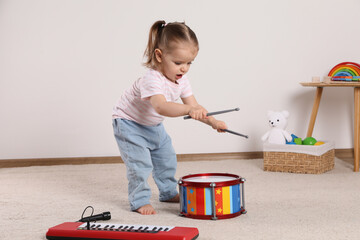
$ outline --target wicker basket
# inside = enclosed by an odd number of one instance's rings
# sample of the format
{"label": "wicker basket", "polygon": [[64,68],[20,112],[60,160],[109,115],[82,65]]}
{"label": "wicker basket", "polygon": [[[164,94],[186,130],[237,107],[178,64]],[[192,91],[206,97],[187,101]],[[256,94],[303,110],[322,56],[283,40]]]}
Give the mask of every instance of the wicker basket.
{"label": "wicker basket", "polygon": [[264,144],[264,171],[284,172],[299,173],[318,174],[326,172],[334,168],[334,157],[335,153],[334,148],[334,144],[328,142],[323,145],[317,146],[286,145],[268,144]]}

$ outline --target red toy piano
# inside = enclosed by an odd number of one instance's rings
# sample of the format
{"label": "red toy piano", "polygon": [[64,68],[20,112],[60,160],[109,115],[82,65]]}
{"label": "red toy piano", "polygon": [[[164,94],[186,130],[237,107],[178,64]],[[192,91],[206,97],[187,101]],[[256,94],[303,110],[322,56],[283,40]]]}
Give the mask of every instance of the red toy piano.
{"label": "red toy piano", "polygon": [[152,240],[194,240],[199,236],[199,232],[197,228],[189,227],[156,226],[148,225],[133,225],[123,224],[101,223],[66,222],[48,229],[46,236],[47,240],[145,240],[143,239]]}

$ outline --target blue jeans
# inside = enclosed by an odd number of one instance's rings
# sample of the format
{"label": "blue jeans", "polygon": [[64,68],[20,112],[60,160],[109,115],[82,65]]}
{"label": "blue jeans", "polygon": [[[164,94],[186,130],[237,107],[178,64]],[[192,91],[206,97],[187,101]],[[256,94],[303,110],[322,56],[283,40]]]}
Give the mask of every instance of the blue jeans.
{"label": "blue jeans", "polygon": [[176,171],[177,163],[176,153],[173,148],[170,137],[166,132],[162,123],[155,126],[147,126],[139,124],[133,121],[118,118],[113,120],[114,135],[118,145],[122,159],[126,165],[128,182],[128,196],[131,210],[135,210],[144,205],[150,204],[151,190],[147,182],[151,171],[155,182],[159,190],[159,201],[167,201],[177,195],[177,182],[174,176]]}

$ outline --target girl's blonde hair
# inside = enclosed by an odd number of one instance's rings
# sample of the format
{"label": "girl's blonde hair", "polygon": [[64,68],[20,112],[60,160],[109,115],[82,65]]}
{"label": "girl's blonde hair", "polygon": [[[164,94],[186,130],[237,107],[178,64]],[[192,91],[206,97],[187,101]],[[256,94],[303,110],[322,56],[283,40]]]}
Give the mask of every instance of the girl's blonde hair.
{"label": "girl's blonde hair", "polygon": [[150,68],[155,68],[157,62],[155,56],[155,49],[159,48],[164,51],[171,51],[171,47],[172,47],[171,43],[178,42],[192,42],[197,49],[199,49],[198,41],[195,33],[183,22],[175,22],[166,24],[166,22],[162,20],[155,22],[150,29],[148,42],[146,50],[145,49],[144,55],[147,59],[144,65]]}

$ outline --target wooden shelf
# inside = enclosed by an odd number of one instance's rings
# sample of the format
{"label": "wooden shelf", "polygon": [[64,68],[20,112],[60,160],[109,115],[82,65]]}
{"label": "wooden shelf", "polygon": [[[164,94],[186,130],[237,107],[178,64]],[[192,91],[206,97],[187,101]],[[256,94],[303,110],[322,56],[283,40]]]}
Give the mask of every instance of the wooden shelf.
{"label": "wooden shelf", "polygon": [[343,81],[345,82],[333,82],[329,83],[319,82],[300,82],[301,85],[305,87],[360,87],[360,82],[347,82]]}
{"label": "wooden shelf", "polygon": [[359,173],[360,151],[360,82],[348,82],[344,81],[342,82],[333,82],[329,83],[319,82],[300,82],[301,85],[305,87],[316,87],[315,98],[312,111],[308,128],[307,137],[312,136],[313,131],[319,106],[324,86],[325,87],[354,87],[354,171]]}

